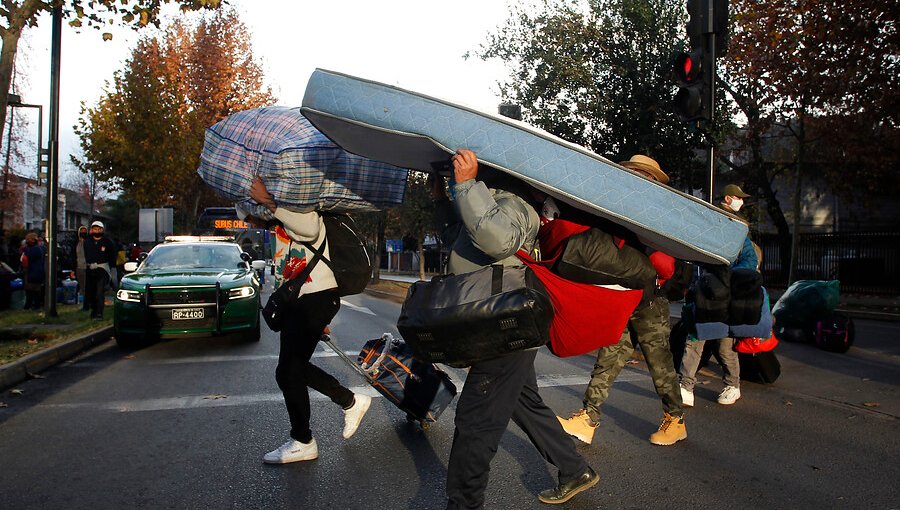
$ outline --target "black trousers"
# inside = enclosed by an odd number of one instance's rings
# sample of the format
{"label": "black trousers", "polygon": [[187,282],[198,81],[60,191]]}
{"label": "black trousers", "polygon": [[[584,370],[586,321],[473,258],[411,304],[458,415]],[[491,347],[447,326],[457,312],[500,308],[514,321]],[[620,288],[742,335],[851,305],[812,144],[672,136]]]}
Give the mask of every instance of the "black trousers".
{"label": "black trousers", "polygon": [[534,367],[537,350],[529,350],[478,363],[470,368],[462,393],[457,404],[454,437],[449,459],[447,481],[448,509],[481,509],[484,503],[484,492],[488,482],[490,463],[498,448],[501,438],[511,419],[524,431],[543,458],[559,469],[559,483],[568,482],[584,472],[589,465],[576,450],[573,440],[564,432],[554,412],[546,406],[539,395]]}
{"label": "black trousers", "polygon": [[102,317],[103,315],[105,296],[105,291],[110,281],[110,275],[106,270],[98,268],[99,269],[87,269],[86,274],[85,304],[89,305],[92,317]]}
{"label": "black trousers", "polygon": [[277,383],[283,394],[291,425],[290,437],[298,441],[308,443],[313,439],[309,424],[311,412],[308,387],[327,396],[335,403],[346,409],[354,403],[354,394],[330,375],[311,363],[310,360],[324,329],[331,321],[340,308],[340,298],[336,290],[328,290],[301,296],[289,305],[286,315],[286,320],[280,335],[280,348],[279,359],[275,374]]}

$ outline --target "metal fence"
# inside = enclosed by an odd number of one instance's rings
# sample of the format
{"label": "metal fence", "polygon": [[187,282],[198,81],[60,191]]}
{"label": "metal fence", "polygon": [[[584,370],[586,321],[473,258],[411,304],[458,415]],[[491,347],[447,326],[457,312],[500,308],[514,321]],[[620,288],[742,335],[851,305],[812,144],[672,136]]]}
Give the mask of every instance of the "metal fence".
{"label": "metal fence", "polygon": [[[900,232],[849,232],[826,234],[800,234],[798,241],[798,256],[797,279],[840,280],[842,292],[881,295],[900,295]],[[783,253],[776,234],[763,234],[755,238],[764,253],[761,270],[766,285],[773,288],[785,288],[788,282],[788,263],[790,255],[789,246]]]}

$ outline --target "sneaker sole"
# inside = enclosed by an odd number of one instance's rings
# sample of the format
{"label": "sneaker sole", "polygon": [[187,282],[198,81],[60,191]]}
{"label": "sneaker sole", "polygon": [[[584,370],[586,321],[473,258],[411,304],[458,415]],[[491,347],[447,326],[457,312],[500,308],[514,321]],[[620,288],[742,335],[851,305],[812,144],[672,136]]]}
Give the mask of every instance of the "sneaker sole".
{"label": "sneaker sole", "polygon": [[730,401],[718,401],[718,404],[723,405],[732,405],[736,403],[740,398]]}
{"label": "sneaker sole", "polygon": [[279,465],[312,460],[316,460],[318,457],[318,455],[315,456],[288,460],[282,459],[271,460],[263,458],[264,465],[265,464]]}
{"label": "sneaker sole", "polygon": [[574,490],[568,494],[565,498],[557,500],[545,500],[539,494],[538,497],[539,501],[546,504],[562,504],[567,502],[572,499],[576,495],[589,489],[595,486],[599,483],[600,477],[597,473],[594,478],[586,484]]}

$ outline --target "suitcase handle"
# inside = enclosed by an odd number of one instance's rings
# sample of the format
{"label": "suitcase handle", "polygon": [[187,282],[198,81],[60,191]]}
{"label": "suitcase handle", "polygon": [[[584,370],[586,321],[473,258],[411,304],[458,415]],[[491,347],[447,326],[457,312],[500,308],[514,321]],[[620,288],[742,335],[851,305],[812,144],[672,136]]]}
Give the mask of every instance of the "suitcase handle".
{"label": "suitcase handle", "polygon": [[375,373],[380,367],[383,362],[387,357],[393,345],[394,339],[392,334],[385,332],[381,338],[384,342],[384,346],[378,358],[370,365],[363,363],[360,367],[370,375]]}

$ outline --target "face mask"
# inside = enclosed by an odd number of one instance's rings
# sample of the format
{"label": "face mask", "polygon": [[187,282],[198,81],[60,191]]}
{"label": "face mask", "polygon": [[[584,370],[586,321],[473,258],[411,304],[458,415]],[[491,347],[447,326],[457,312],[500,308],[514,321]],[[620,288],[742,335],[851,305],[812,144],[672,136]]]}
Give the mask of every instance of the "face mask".
{"label": "face mask", "polygon": [[541,216],[542,222],[547,221],[547,222],[552,221],[560,217],[560,211],[557,205],[552,197],[548,197],[544,200],[541,211]]}
{"label": "face mask", "polygon": [[87,233],[85,232],[80,232],[79,235],[79,237],[83,239],[87,237]]}
{"label": "face mask", "polygon": [[95,239],[99,239],[101,238],[103,234],[101,233],[92,233],[91,236]]}
{"label": "face mask", "polygon": [[729,206],[734,212],[738,212],[741,208],[743,205],[743,199],[733,198]]}

